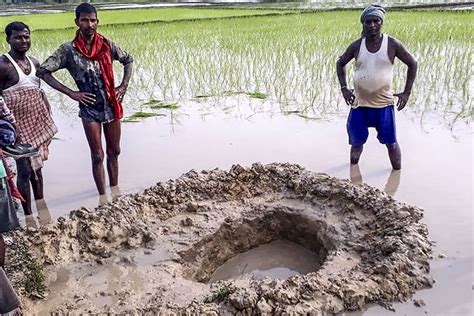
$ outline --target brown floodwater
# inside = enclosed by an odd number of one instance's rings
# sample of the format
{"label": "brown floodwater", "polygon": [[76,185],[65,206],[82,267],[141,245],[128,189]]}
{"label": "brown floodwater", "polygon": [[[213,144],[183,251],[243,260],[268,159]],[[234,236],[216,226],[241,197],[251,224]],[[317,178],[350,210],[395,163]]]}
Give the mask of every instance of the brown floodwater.
{"label": "brown floodwater", "polygon": [[[320,120],[306,120],[295,115],[282,115],[271,102],[239,96],[212,101],[228,110],[209,110],[209,102],[187,102],[176,111],[162,110],[163,116],[150,118],[137,123],[122,124],[122,153],[120,157],[120,189],[123,194],[139,192],[157,182],[176,178],[191,169],[197,170],[219,168],[229,169],[233,164],[250,165],[255,162],[267,163],[284,162],[297,163],[312,171],[323,172],[336,177],[350,179],[356,183],[366,183],[385,191],[400,201],[421,207],[425,210],[424,222],[428,225],[431,240],[435,242],[431,273],[436,281],[433,288],[418,291],[412,299],[423,299],[427,306],[417,307],[410,301],[393,305],[399,315],[471,315],[474,290],[473,280],[472,151],[473,145],[471,124],[458,123],[455,133],[434,120],[425,119],[422,124],[407,110],[397,114],[398,135],[403,155],[402,171],[392,172],[385,147],[378,143],[372,130],[358,167],[350,167],[344,114],[331,116]],[[117,192],[109,192],[106,198],[97,196],[90,168],[89,151],[79,118],[74,115],[67,115],[55,109],[55,119],[59,128],[58,138],[50,147],[50,158],[44,169],[46,207],[41,205],[40,220],[45,223],[49,217],[56,218],[82,206],[94,207],[105,200],[111,200]],[[367,310],[349,315],[395,315],[379,306],[371,306]],[[60,270],[56,283],[67,284],[68,272]],[[113,278],[118,273],[111,271],[103,271],[97,281]],[[49,303],[53,303],[55,294],[51,293]]]}

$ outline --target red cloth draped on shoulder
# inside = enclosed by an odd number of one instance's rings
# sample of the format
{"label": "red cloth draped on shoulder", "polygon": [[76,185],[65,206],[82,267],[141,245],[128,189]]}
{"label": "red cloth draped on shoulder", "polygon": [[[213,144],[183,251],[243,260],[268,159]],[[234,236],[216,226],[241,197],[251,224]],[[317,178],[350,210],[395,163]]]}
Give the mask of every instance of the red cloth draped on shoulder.
{"label": "red cloth draped on shoulder", "polygon": [[108,100],[112,105],[114,112],[115,119],[121,119],[123,116],[123,109],[121,104],[116,97],[114,79],[111,54],[110,49],[110,43],[105,37],[98,33],[96,33],[91,44],[90,50],[87,50],[84,36],[78,30],[75,38],[73,42],[77,50],[86,58],[91,60],[98,61],[102,77],[105,85],[106,93]]}
{"label": "red cloth draped on shoulder", "polygon": [[0,159],[1,159],[7,174],[7,182],[10,189],[11,193],[12,196],[17,198],[22,202],[26,202],[26,201],[21,194],[18,189],[14,180],[15,175],[13,173],[9,167],[6,161],[6,157],[5,157],[1,148],[0,149]]}

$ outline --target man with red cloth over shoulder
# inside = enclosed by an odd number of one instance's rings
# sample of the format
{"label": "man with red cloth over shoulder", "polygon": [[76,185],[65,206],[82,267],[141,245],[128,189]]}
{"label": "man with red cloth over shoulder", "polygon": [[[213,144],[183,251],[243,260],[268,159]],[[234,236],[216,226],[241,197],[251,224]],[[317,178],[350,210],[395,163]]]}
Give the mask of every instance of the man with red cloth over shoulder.
{"label": "man with red cloth over shoulder", "polygon": [[[97,32],[99,21],[95,7],[88,3],[83,3],[75,8],[75,22],[78,27],[74,40],[60,46],[40,67],[37,71],[37,76],[42,79],[52,87],[79,102],[79,112],[91,153],[93,176],[100,196],[105,194],[104,153],[102,145],[102,128],[105,136],[106,148],[107,168],[110,186],[113,187],[118,185],[118,157],[120,153],[121,119],[123,115],[123,109],[121,103],[126,92],[131,77],[133,60],[131,56],[122,50],[111,41]],[[73,78],[79,91],[75,91],[66,86],[53,77],[52,73],[63,68],[67,69]],[[124,67],[124,73],[122,83],[115,88],[112,61],[118,60]]]}

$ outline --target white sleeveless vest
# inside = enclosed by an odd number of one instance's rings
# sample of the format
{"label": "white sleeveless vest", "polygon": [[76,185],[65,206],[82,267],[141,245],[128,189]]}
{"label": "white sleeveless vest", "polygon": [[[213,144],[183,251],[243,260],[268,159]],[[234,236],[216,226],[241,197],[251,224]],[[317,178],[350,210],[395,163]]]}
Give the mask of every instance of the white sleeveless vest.
{"label": "white sleeveless vest", "polygon": [[355,100],[354,105],[357,106],[376,108],[381,108],[393,104],[394,100],[392,87],[393,65],[388,56],[388,36],[383,34],[382,44],[377,52],[372,53],[367,50],[365,37],[361,40],[360,49],[356,61],[356,66],[353,76]]}
{"label": "white sleeveless vest", "polygon": [[6,89],[4,89],[4,91],[13,90],[20,88],[27,87],[39,87],[40,83],[40,81],[38,77],[36,77],[36,69],[34,64],[31,59],[27,56],[26,55],[28,62],[29,62],[31,67],[31,71],[30,74],[26,75],[13,58],[7,53],[3,54],[8,58],[15,68],[18,74],[19,80],[17,81],[19,82],[14,85]]}

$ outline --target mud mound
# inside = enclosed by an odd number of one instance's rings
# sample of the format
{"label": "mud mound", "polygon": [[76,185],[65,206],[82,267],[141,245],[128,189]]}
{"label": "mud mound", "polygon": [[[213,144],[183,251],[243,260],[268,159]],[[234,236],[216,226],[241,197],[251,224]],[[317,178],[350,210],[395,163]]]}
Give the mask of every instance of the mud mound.
{"label": "mud mound", "polygon": [[14,231],[4,234],[4,237],[7,248],[7,259],[5,267],[5,271],[17,292],[22,296],[42,298],[46,290],[43,268],[36,258],[32,253],[28,242],[25,240],[23,232],[19,231]]}
{"label": "mud mound", "polygon": [[[369,303],[405,300],[417,289],[432,285],[432,279],[428,276],[431,246],[427,238],[427,229],[420,221],[423,213],[420,209],[402,204],[376,189],[368,186],[354,186],[347,181],[307,171],[296,165],[284,164],[254,165],[249,169],[234,165],[229,172],[217,170],[197,172],[192,171],[175,180],[160,183],[141,194],[126,196],[93,211],[85,208],[71,212],[70,216],[37,231],[27,231],[27,237],[40,261],[50,265],[50,272],[73,262],[94,261],[104,265],[115,263],[124,254],[146,248],[151,257],[157,259],[154,263],[134,270],[147,280],[147,290],[130,290],[125,294],[101,293],[101,295],[118,295],[117,304],[105,306],[90,299],[91,289],[87,293],[63,292],[63,301],[56,304],[55,311],[83,310],[93,312],[153,313],[170,311],[195,313],[214,312],[273,313],[292,312],[303,313],[317,311],[332,313],[360,309]],[[285,280],[267,278],[259,280],[249,277],[207,284],[213,272],[226,261],[240,253],[278,239],[285,239],[299,244],[317,253],[319,260],[314,263],[316,272],[295,276]],[[76,279],[85,289],[88,279]]]}

